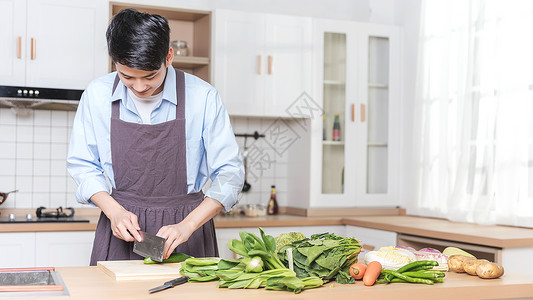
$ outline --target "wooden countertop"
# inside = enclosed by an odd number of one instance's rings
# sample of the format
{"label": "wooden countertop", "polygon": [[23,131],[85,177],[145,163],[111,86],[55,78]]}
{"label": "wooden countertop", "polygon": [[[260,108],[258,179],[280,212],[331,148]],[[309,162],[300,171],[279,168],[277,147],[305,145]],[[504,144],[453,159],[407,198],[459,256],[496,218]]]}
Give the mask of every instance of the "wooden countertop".
{"label": "wooden countertop", "polygon": [[340,284],[333,282],[316,289],[306,290],[297,295],[290,292],[278,291],[268,291],[263,289],[241,290],[234,290],[216,287],[217,282],[197,283],[188,283],[150,295],[148,289],[161,285],[165,280],[116,281],[104,273],[98,267],[63,267],[57,269],[66,285],[72,299],[217,299],[327,299],[425,299],[494,299],[527,297],[533,295],[533,277],[521,275],[505,274],[502,278],[486,280],[473,276],[448,272],[443,283],[433,285],[396,283],[387,285],[364,286],[360,281],[355,284]]}
{"label": "wooden countertop", "polygon": [[[447,220],[412,216],[346,216],[342,217],[310,216],[279,215],[249,218],[242,216],[216,216],[215,221],[215,228],[282,227],[305,226],[350,225],[419,236],[481,245],[500,248],[519,247],[533,247],[533,229],[506,226],[488,225],[482,225],[467,223],[452,222]],[[88,223],[32,223],[0,224],[0,232],[35,232],[58,231],[95,231],[98,217],[94,215],[84,215],[92,222]]]}

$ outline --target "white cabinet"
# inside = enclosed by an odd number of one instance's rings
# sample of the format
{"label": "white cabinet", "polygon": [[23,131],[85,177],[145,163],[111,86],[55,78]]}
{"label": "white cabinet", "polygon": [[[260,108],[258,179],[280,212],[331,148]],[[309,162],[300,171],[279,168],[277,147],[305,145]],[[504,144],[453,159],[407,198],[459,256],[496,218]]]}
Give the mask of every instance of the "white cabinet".
{"label": "white cabinet", "polygon": [[0,233],[0,268],[27,267],[31,267],[35,266],[35,232],[24,232],[22,233]]}
{"label": "white cabinet", "polygon": [[105,36],[108,14],[107,1],[101,0],[94,1],[72,0],[0,0],[0,38],[2,42],[0,46],[0,85],[6,85],[80,89],[84,89],[91,80],[107,72],[108,61]]}
{"label": "white cabinet", "polygon": [[312,23],[310,18],[291,16],[250,13],[225,10],[216,10],[213,24],[214,40],[214,84],[220,93],[230,116],[288,117],[286,110],[304,92],[309,93],[312,85],[311,71],[312,55]]}
{"label": "white cabinet", "polygon": [[0,268],[5,267],[55,267],[78,266],[89,266],[90,258],[95,231],[66,231],[64,232],[35,232],[13,233],[0,233]]}
{"label": "white cabinet", "polygon": [[[295,180],[288,185],[298,187],[291,190],[289,197],[293,199],[309,198],[309,202],[299,201],[298,207],[366,207],[393,206],[398,205],[399,175],[399,135],[400,125],[398,112],[400,107],[400,29],[392,26],[330,20],[314,20],[314,89],[311,95],[322,107],[323,116],[311,118],[310,133],[299,141],[289,159],[299,167],[290,169],[289,180]],[[340,129],[339,138],[335,139],[332,132],[336,118]],[[310,157],[300,154],[306,149],[310,149]]]}
{"label": "white cabinet", "polygon": [[89,266],[95,231],[70,231],[68,232],[36,232],[35,262],[37,266],[52,266],[56,267],[77,266]]}

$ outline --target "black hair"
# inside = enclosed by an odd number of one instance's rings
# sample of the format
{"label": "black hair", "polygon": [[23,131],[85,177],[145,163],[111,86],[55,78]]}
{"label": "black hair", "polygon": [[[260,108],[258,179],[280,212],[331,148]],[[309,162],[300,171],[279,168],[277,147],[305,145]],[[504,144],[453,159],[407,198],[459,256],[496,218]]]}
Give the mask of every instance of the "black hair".
{"label": "black hair", "polygon": [[106,35],[109,55],[113,61],[134,69],[147,71],[151,71],[159,69],[166,59],[169,50],[170,30],[167,19],[159,15],[140,12],[134,9],[124,9],[114,16],[107,29]]}

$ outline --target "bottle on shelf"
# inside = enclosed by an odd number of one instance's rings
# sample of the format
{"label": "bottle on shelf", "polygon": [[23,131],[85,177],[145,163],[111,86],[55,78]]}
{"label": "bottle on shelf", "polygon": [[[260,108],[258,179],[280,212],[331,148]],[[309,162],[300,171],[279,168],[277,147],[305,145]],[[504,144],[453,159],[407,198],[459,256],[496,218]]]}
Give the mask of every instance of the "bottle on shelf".
{"label": "bottle on shelf", "polygon": [[335,116],[333,128],[333,136],[332,140],[335,141],[339,141],[341,140],[340,135],[340,129],[339,114],[335,114]]}
{"label": "bottle on shelf", "polygon": [[278,214],[278,203],[276,197],[276,192],[275,185],[272,185],[271,188],[271,193],[269,201],[267,207],[267,214],[270,215],[274,215]]}

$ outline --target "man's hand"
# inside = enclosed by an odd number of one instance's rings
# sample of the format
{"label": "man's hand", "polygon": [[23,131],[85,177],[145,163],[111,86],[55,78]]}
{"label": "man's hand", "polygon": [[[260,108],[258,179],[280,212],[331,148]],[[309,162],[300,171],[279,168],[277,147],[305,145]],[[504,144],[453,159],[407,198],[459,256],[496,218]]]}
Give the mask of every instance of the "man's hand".
{"label": "man's hand", "polygon": [[123,208],[122,209],[112,213],[111,216],[108,216],[111,222],[111,228],[114,236],[125,241],[130,242],[136,240],[141,242],[141,237],[139,233],[140,227],[138,223],[138,219],[136,215]]}
{"label": "man's hand", "polygon": [[140,229],[137,216],[123,208],[109,193],[101,191],[95,194],[91,197],[91,201],[97,205],[111,221],[111,228],[114,236],[125,241],[130,242],[136,240],[141,242],[141,237],[138,232]]}
{"label": "man's hand", "polygon": [[186,216],[184,220],[177,224],[169,225],[161,227],[157,234],[157,235],[166,239],[166,240],[163,258],[165,259],[169,257],[176,248],[176,247],[185,242],[189,239],[193,232],[219,213],[223,208],[222,204],[216,200],[208,197],[206,197],[198,207],[197,207]]}
{"label": "man's hand", "polygon": [[187,241],[192,234],[196,228],[183,221],[177,224],[164,226],[160,228],[160,229],[156,235],[165,238],[166,240],[164,248],[163,258],[166,259],[170,256],[177,246]]}

